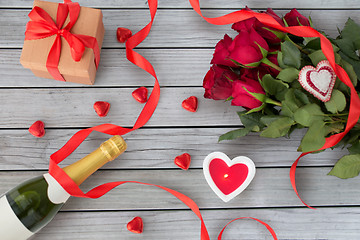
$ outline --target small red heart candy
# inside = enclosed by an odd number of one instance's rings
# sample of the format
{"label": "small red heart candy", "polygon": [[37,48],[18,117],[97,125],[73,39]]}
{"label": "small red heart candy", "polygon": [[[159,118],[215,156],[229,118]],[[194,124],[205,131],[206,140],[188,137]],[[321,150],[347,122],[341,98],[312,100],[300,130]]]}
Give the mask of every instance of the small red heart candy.
{"label": "small red heart candy", "polygon": [[182,102],[182,107],[186,110],[192,112],[196,112],[196,111],[198,107],[198,101],[197,97],[193,96],[190,97],[186,99]]}
{"label": "small red heart candy", "polygon": [[110,103],[103,101],[97,101],[96,103],[95,101],[93,108],[94,106],[95,111],[99,116],[100,117],[104,117],[108,114],[110,107]]}
{"label": "small red heart candy", "polygon": [[29,131],[33,136],[41,138],[42,137],[45,135],[44,123],[41,121],[37,121],[35,122],[30,126]]}
{"label": "small red heart candy", "polygon": [[135,100],[141,103],[145,103],[147,100],[148,95],[148,91],[146,87],[141,87],[137,89],[132,92],[132,95]]}
{"label": "small red heart candy", "polygon": [[129,222],[128,221],[127,228],[128,230],[134,233],[141,234],[143,231],[143,222],[142,218],[137,216],[137,217],[134,218],[134,219]]}
{"label": "small red heart candy", "polygon": [[132,35],[132,34],[131,30],[130,30],[126,28],[119,27],[118,29],[117,27],[117,40],[121,43],[125,43],[129,37],[130,38]]}
{"label": "small red heart candy", "polygon": [[181,168],[185,170],[188,170],[191,162],[191,156],[187,153],[183,153],[185,154],[180,155],[175,158],[174,163]]}

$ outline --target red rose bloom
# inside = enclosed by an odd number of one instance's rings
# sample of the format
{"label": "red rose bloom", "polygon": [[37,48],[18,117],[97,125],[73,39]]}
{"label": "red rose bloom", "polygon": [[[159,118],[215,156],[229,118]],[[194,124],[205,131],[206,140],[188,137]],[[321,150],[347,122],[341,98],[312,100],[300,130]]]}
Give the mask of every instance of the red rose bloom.
{"label": "red rose bloom", "polygon": [[232,25],[232,29],[233,29],[238,32],[243,31],[249,31],[254,28],[255,28],[257,24],[262,24],[254,17],[241,21],[237,22]]}
{"label": "red rose bloom", "polygon": [[237,65],[228,59],[229,53],[230,55],[229,48],[233,41],[232,38],[225,34],[224,37],[224,39],[220,40],[215,47],[215,51],[213,55],[213,59],[211,60],[211,64],[216,64],[233,67],[237,67]]}
{"label": "red rose bloom", "polygon": [[285,26],[283,21],[282,20],[272,9],[273,8],[269,8],[264,12],[267,14],[273,17],[280,25]]}
{"label": "red rose bloom", "polygon": [[259,72],[258,68],[249,69],[247,68],[242,68],[240,71],[240,79],[249,79],[258,80],[260,78],[261,80],[262,76],[258,74],[260,73]]}
{"label": "red rose bloom", "polygon": [[230,52],[229,58],[236,61],[242,65],[248,65],[254,63],[260,62],[264,57],[260,49],[260,46],[267,51],[270,49],[266,41],[251,27],[250,31],[240,31],[233,41],[229,48]]}
{"label": "red rose bloom", "polygon": [[249,92],[265,94],[265,93],[259,82],[259,81],[243,76],[241,76],[241,79],[233,82],[233,91],[232,95],[234,99],[233,99],[231,103],[232,105],[241,106],[248,110],[256,108],[261,106],[262,102],[253,97]]}
{"label": "red rose bloom", "polygon": [[[239,32],[245,30],[250,31],[250,29],[255,29],[255,31],[261,35],[269,44],[278,44],[283,40],[278,36],[282,34],[277,30],[273,28],[267,26],[263,24],[254,17],[249,19],[235,23],[232,25],[232,29],[233,29]],[[269,8],[265,13],[271,16],[283,26],[285,25],[279,16],[275,14],[271,8]],[[278,32],[278,34],[274,33]]]}
{"label": "red rose bloom", "polygon": [[238,78],[237,74],[236,74],[228,68],[226,67],[222,67],[214,65],[210,69],[207,73],[203,81],[203,87],[205,88],[205,92],[204,97],[216,100],[221,100],[226,99],[230,97],[232,93],[232,83],[230,80],[234,81]]}
{"label": "red rose bloom", "polygon": [[289,26],[301,26],[299,25],[306,26],[310,26],[310,22],[309,21],[306,17],[302,15],[294,8],[288,13],[284,16],[285,21],[286,21]]}

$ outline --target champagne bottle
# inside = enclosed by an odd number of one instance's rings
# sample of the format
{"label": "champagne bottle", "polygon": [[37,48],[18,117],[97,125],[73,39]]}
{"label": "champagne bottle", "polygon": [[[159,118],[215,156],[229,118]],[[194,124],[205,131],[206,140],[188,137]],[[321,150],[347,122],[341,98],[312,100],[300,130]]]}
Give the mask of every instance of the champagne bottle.
{"label": "champagne bottle", "polygon": [[[61,208],[70,196],[54,178],[48,173],[26,181],[15,187],[0,197],[0,232],[2,240],[24,240],[29,238],[49,223]],[[121,136],[114,136],[100,145],[98,149],[80,160],[64,168],[63,169],[76,184],[79,185],[94,172],[108,162],[113,160],[126,150],[127,145]]]}

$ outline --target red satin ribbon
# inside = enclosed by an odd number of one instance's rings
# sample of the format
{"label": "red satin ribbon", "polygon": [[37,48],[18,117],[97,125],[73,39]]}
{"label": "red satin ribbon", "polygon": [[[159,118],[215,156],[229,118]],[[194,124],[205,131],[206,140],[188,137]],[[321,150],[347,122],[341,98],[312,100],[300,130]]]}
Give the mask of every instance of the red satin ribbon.
{"label": "red satin ribbon", "polygon": [[273,229],[266,223],[258,219],[250,217],[240,217],[242,218],[237,218],[232,220],[228,223],[225,226],[221,231],[218,236],[218,240],[221,240],[222,239],[222,235],[227,226],[231,223],[238,220],[247,219],[251,219],[256,221],[260,223],[266,227],[267,229],[271,234],[274,240],[277,240],[278,239]]}
{"label": "red satin ribbon", "polygon": [[[301,26],[283,27],[272,17],[264,13],[259,13],[243,10],[233,12],[220,17],[208,18],[203,16],[200,9],[199,0],[189,0],[191,5],[196,12],[208,22],[215,25],[224,25],[233,23],[255,17],[261,22],[266,25],[284,32],[303,37],[319,37],[321,42],[321,47],[324,54],[330,63],[336,74],[339,79],[350,88],[351,92],[349,114],[345,130],[343,132],[327,137],[324,146],[317,151],[329,148],[337,144],[350,130],[358,121],[360,114],[360,99],[354,87],[345,70],[335,62],[334,52],[330,41],[316,30],[307,26]],[[291,167],[290,172],[290,178],[293,189],[299,198],[307,207],[312,208],[302,200],[297,190],[295,178],[296,167],[301,157],[302,157],[312,152],[307,152],[301,154]]]}
{"label": "red satin ribbon", "polygon": [[[58,67],[61,51],[61,37],[64,37],[70,46],[72,58],[76,61],[80,61],[86,46],[87,47],[93,49],[96,68],[98,68],[100,57],[100,50],[96,38],[94,37],[78,34],[70,33],[71,29],[77,20],[80,12],[80,6],[78,3],[74,3],[69,0],[65,0],[63,5],[62,3],[58,4],[56,24],[52,19],[50,15],[40,7],[36,6],[33,9],[29,14],[31,21],[28,22],[26,26],[25,36],[25,40],[34,40],[41,39],[56,35],[55,39],[48,56],[46,64],[48,71],[54,79],[61,81],[66,81],[60,73]],[[63,28],[62,28],[69,13],[70,22]]]}
{"label": "red satin ribbon", "polygon": [[[201,221],[201,240],[210,240],[205,224],[199,209],[195,202],[184,194],[165,187],[153,184],[134,181],[121,181],[106,183],[96,187],[85,194],[74,182],[58,165],[62,161],[72,153],[88,136],[92,131],[96,131],[111,135],[123,135],[141,127],[149,120],[155,110],[159,100],[160,94],[160,86],[153,66],[142,56],[132,49],[138,45],[146,38],[149,33],[154,20],[157,9],[157,0],[148,0],[148,3],[151,17],[151,21],[144,28],[127,40],[126,47],[127,59],[147,72],[152,75],[155,79],[154,87],[150,96],[134,125],[132,128],[126,128],[111,124],[103,124],[90,128],[81,130],[74,134],[64,146],[50,156],[49,172],[61,185],[69,194],[76,197],[91,198],[99,198],[117,186],[127,183],[135,183],[144,185],[155,186],[168,192],[180,200],[192,210]],[[267,224],[255,218],[251,218],[266,226],[271,233],[275,240],[277,240],[275,233]],[[218,238],[220,240],[223,232],[227,225],[226,225],[221,232]],[[68,0],[64,2],[72,2]]]}

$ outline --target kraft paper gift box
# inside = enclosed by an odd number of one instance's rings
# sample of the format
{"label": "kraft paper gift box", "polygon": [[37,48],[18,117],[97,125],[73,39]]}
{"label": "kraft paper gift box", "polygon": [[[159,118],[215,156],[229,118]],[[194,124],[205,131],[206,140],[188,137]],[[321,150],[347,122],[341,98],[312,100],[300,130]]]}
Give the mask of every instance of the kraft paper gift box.
{"label": "kraft paper gift box", "polygon": [[[60,73],[65,81],[90,85],[94,84],[97,68],[95,62],[95,57],[93,49],[86,47],[80,61],[75,61],[71,54],[71,49],[68,42],[61,36],[61,49],[58,69]],[[30,40],[25,40],[24,43],[20,61],[23,66],[30,69],[38,77],[54,79],[53,75],[50,74],[46,65],[48,56],[56,37],[56,33],[54,35],[40,39]],[[77,20],[69,32],[73,34],[78,34],[90,36],[96,38],[98,45],[99,52],[100,52],[105,32],[102,18],[103,16],[101,10],[85,7],[80,7],[80,12]],[[33,7],[38,6],[50,15],[55,24],[58,8],[58,3],[35,0]],[[65,22],[61,28],[65,27],[69,21],[69,13]]]}

